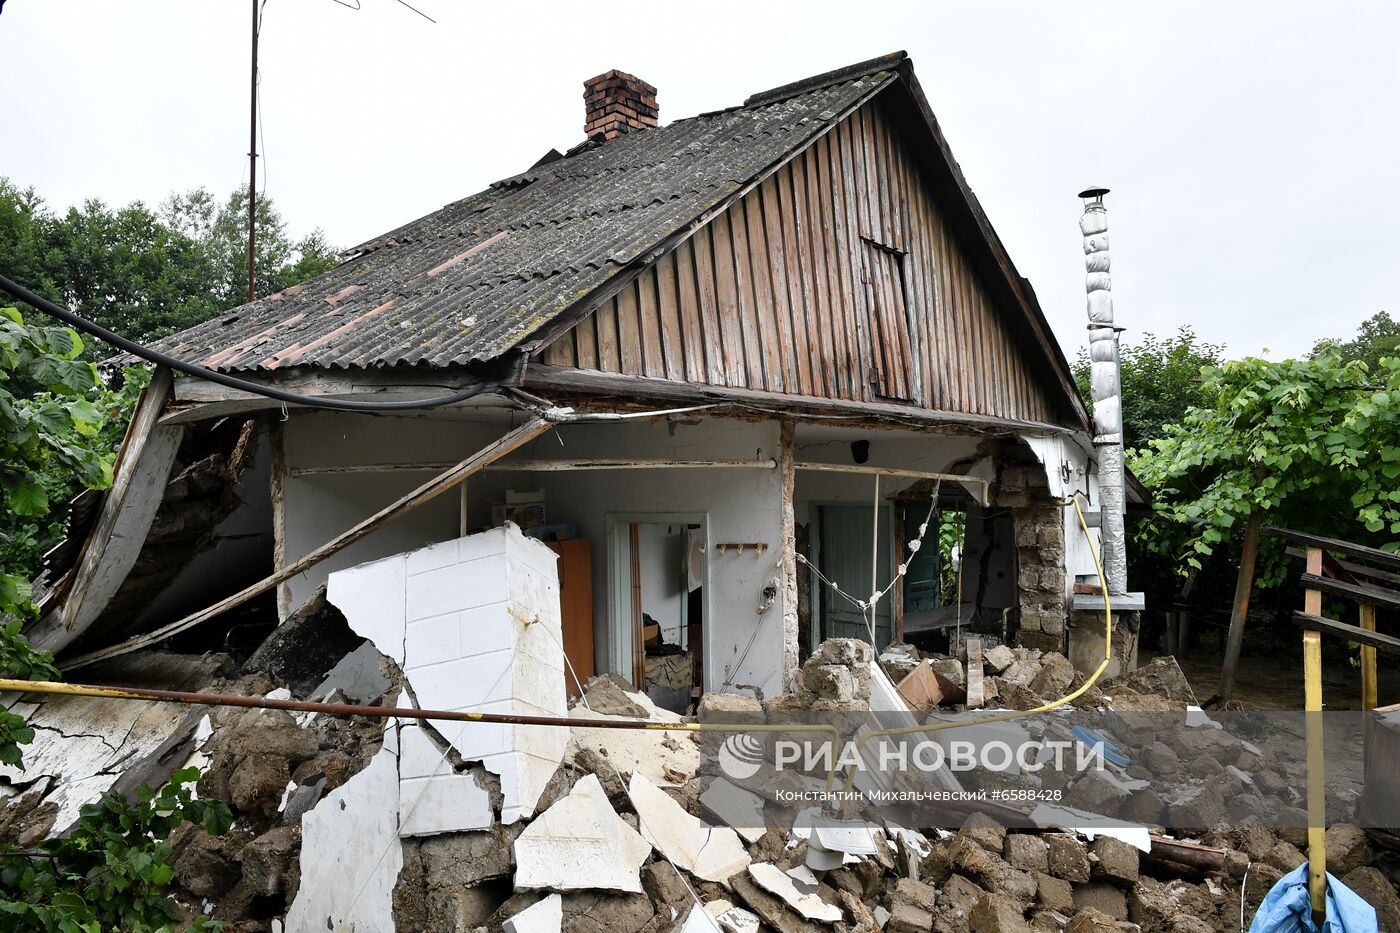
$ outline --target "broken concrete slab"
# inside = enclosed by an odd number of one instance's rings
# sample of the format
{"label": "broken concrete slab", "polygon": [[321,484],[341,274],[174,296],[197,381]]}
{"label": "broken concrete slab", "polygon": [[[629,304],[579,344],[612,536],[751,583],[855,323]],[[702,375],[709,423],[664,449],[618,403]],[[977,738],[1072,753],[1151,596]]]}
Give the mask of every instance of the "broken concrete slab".
{"label": "broken concrete slab", "polygon": [[728,827],[713,827],[688,812],[638,770],[633,774],[628,785],[628,794],[637,813],[640,833],[666,858],[678,867],[704,880],[723,883],[750,863],[750,857],[737,833]]}
{"label": "broken concrete slab", "polygon": [[329,793],[319,805],[303,817],[300,862],[300,885],[286,917],[285,933],[322,933],[327,930],[393,930],[393,892],[403,861],[399,837],[397,730],[386,728],[383,745],[366,768]]}
{"label": "broken concrete slab", "polygon": [[718,903],[727,904],[729,902],[714,902],[706,905],[706,909],[711,915],[724,933],[758,933],[761,921],[757,915],[741,907],[730,905],[717,912],[713,912],[709,909]]}
{"label": "broken concrete slab", "polygon": [[766,891],[780,899],[805,919],[831,924],[840,921],[843,915],[839,907],[825,902],[817,895],[818,883],[815,875],[803,865],[785,872],[776,865],[769,863],[757,863],[748,866],[748,873],[751,879]]}
{"label": "broken concrete slab", "polygon": [[563,916],[563,901],[561,895],[554,893],[504,921],[502,927],[505,933],[560,933]]}
{"label": "broken concrete slab", "polygon": [[495,817],[490,792],[480,784],[475,773],[457,773],[446,758],[446,754],[421,726],[410,721],[400,726],[399,794],[401,818],[400,837],[428,836],[448,832],[458,832],[490,828]]}
{"label": "broken concrete slab", "polygon": [[652,849],[649,842],[620,817],[609,802],[596,775],[589,774],[579,779],[569,793],[530,823],[515,841],[514,848],[517,867],[514,881],[517,890],[548,889],[559,891],[598,889],[640,893],[644,890],[638,872]]}
{"label": "broken concrete slab", "polygon": [[1081,834],[1092,840],[1098,836],[1110,836],[1126,842],[1144,852],[1151,852],[1150,832],[1146,827],[1127,824],[1097,814],[1067,806],[1044,804],[1039,804],[1030,813],[1029,820],[1042,829],[1065,829]]}
{"label": "broken concrete slab", "polygon": [[764,814],[764,799],[758,795],[737,786],[722,777],[716,777],[699,796],[700,803],[709,812],[732,828],[749,843],[757,842],[767,830]]}
{"label": "broken concrete slab", "polygon": [[[35,731],[34,741],[24,747],[24,768],[0,766],[0,781],[18,788],[49,777],[35,805],[56,809],[51,831],[61,835],[77,821],[82,806],[97,801],[126,774],[153,757],[182,729],[194,725],[188,710],[167,703],[100,698],[44,696],[31,702],[20,701],[13,707]],[[228,660],[224,655],[194,657],[152,651],[117,659],[94,671],[96,680],[116,686],[149,686],[156,683],[170,689],[203,690]],[[162,770],[166,775],[180,762],[176,758]]]}

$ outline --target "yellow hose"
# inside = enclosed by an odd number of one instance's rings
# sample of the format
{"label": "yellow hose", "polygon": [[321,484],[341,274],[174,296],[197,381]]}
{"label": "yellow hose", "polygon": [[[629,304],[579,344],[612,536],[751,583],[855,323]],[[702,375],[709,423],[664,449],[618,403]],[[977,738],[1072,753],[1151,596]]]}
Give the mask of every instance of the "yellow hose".
{"label": "yellow hose", "polygon": [[[874,731],[867,733],[856,742],[856,754],[862,761],[865,744],[871,739],[885,736],[935,732],[953,728],[960,728],[1013,720],[1048,711],[1070,703],[1081,696],[1095,683],[1112,660],[1112,634],[1113,624],[1110,598],[1105,583],[1102,565],[1077,497],[1060,503],[1062,507],[1073,505],[1100,580],[1104,603],[1105,633],[1105,657],[1093,674],[1079,688],[1060,698],[1030,710],[1008,712],[990,716],[979,716],[974,719]],[[844,789],[848,796],[855,776],[854,772],[847,777]]]}

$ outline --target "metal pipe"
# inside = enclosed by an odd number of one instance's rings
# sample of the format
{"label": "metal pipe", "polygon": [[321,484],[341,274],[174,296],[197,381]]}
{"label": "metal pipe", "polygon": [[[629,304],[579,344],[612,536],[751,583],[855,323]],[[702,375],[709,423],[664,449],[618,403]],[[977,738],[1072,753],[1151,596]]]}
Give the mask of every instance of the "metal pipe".
{"label": "metal pipe", "polygon": [[800,723],[731,723],[661,722],[639,719],[578,719],[566,717],[341,704],[232,694],[216,694],[133,687],[123,687],[0,678],[0,694],[8,692],[63,696],[263,709],[360,716],[384,719],[406,719],[523,725],[587,729],[613,729],[698,732],[772,732],[823,733],[831,740],[832,754],[827,772],[827,790],[832,789],[839,731],[834,724]]}
{"label": "metal pipe", "polygon": [[[692,460],[633,460],[600,458],[596,459],[551,460],[527,460],[492,464],[484,468],[490,472],[603,471],[608,470],[727,468],[744,469],[776,469],[776,459]],[[347,464],[336,466],[315,466],[294,468],[289,472],[293,478],[314,475],[397,472],[419,472],[440,471],[453,466],[453,462],[436,462]]]}
{"label": "metal pipe", "polygon": [[1111,292],[1109,244],[1104,196],[1108,188],[1089,188],[1079,194],[1085,200],[1085,209],[1080,221],[1085,254],[1091,388],[1093,404],[1094,444],[1099,454],[1100,540],[1104,573],[1102,583],[1109,593],[1119,597],[1127,592],[1127,572],[1124,523],[1125,508],[1120,363]]}
{"label": "metal pipe", "polygon": [[827,463],[797,462],[794,469],[800,470],[886,476],[917,479],[944,480],[956,482],[963,484],[976,483],[981,490],[979,501],[983,506],[988,504],[988,480],[976,476],[873,466]]}
{"label": "metal pipe", "polygon": [[258,41],[260,28],[259,17],[259,0],[252,0],[251,70],[250,85],[250,123],[248,237],[248,257],[247,262],[248,280],[247,301],[252,302],[255,297],[255,243],[256,207],[257,116],[258,86]]}

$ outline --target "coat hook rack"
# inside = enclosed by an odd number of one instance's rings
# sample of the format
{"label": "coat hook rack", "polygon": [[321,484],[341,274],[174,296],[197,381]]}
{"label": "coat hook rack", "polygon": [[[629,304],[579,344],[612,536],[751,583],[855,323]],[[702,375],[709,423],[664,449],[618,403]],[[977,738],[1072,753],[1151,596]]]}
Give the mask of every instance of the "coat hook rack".
{"label": "coat hook rack", "polygon": [[728,543],[716,543],[714,546],[716,550],[722,554],[730,550],[736,550],[742,553],[747,550],[751,550],[755,551],[756,556],[761,555],[768,549],[769,545],[764,542],[751,542],[747,543],[735,542]]}

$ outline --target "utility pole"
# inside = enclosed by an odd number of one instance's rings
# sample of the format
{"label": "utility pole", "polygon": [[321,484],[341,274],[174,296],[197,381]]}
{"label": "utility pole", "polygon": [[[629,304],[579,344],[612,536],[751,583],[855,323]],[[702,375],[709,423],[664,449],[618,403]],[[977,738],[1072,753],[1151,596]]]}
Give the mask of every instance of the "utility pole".
{"label": "utility pole", "polygon": [[247,301],[252,302],[255,296],[255,245],[256,197],[257,121],[258,71],[259,0],[251,0],[252,6],[251,63],[250,96],[250,147],[248,223],[248,286]]}

